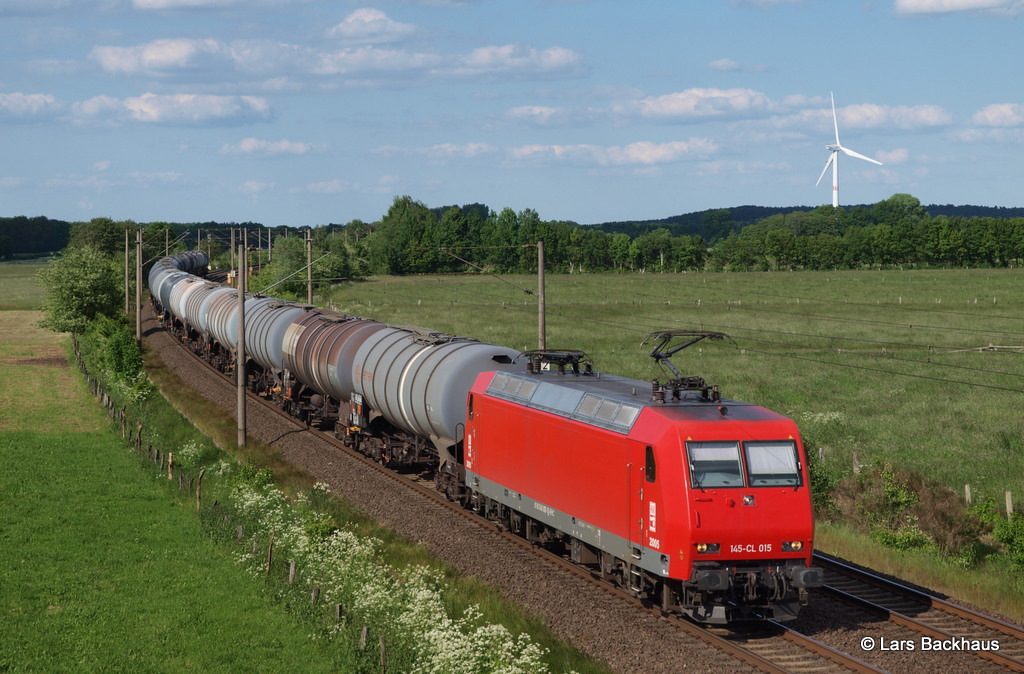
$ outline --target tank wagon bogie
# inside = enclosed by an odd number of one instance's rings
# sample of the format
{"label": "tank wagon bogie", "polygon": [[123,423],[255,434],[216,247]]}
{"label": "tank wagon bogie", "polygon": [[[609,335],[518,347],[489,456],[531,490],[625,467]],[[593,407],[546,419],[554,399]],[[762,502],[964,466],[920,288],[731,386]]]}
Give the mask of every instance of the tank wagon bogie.
{"label": "tank wagon bogie", "polygon": [[[664,341],[650,354],[672,371],[668,384],[650,383],[594,372],[580,352],[520,352],[470,339],[372,321],[249,293],[245,300],[246,385],[309,425],[332,431],[352,448],[395,469],[431,472],[438,489],[460,504],[539,545],[548,546],[667,611],[714,623],[754,619],[792,620],[807,597],[807,588],[822,584],[822,570],[811,565],[813,530],[806,457],[793,421],[758,406],[725,399],[699,377],[683,377],[667,357],[704,337],[721,338],[719,333],[670,331],[656,335]],[[157,261],[149,276],[151,292],[168,328],[221,371],[234,372],[239,324],[238,292],[194,277],[206,267],[205,255],[193,253]],[[683,334],[690,342],[667,350],[668,341]]]}

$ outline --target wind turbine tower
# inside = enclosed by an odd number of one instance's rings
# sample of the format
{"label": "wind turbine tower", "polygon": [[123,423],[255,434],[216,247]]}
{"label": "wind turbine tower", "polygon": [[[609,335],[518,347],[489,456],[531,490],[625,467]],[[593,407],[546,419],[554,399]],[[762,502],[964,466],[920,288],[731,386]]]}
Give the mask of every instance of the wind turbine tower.
{"label": "wind turbine tower", "polygon": [[818,186],[831,164],[832,170],[832,203],[833,207],[838,208],[839,204],[838,195],[838,160],[837,156],[840,151],[849,156],[858,158],[879,165],[883,163],[876,160],[865,156],[841,145],[839,137],[838,126],[834,100],[834,94],[831,94],[833,119],[835,131],[835,143],[826,145],[826,149],[830,151],[830,153],[823,170],[816,184]]}

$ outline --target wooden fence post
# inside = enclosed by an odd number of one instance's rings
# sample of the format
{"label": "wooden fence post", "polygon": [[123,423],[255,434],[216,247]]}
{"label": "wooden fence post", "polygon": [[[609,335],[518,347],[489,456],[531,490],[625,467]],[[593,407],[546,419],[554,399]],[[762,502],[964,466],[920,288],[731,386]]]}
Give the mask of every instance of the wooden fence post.
{"label": "wooden fence post", "polygon": [[275,533],[272,529],[268,545],[266,565],[266,572],[268,576],[270,574],[271,566]]}
{"label": "wooden fence post", "polygon": [[854,475],[859,475],[860,471],[860,467],[859,456],[858,452],[853,452],[853,471]]}
{"label": "wooden fence post", "polygon": [[295,561],[291,561],[289,565],[289,581],[288,581],[290,585],[294,584],[296,575],[297,566]]}
{"label": "wooden fence post", "polygon": [[201,494],[202,480],[205,473],[205,468],[202,468],[199,473],[196,486],[196,500],[197,512],[201,507]]}
{"label": "wooden fence post", "polygon": [[168,481],[173,481],[173,452],[168,452],[168,473],[167,477]]}
{"label": "wooden fence post", "polygon": [[971,488],[969,484],[965,484],[964,488],[965,490],[965,500],[968,507],[972,505],[972,499]]}
{"label": "wooden fence post", "polygon": [[315,605],[318,602],[320,594],[320,588],[314,587],[311,594],[311,604]]}
{"label": "wooden fence post", "polygon": [[243,526],[239,524],[236,528],[236,542],[240,544],[243,540]]}
{"label": "wooden fence post", "polygon": [[1008,521],[1012,520],[1013,508],[1012,491],[1006,491],[1005,493],[1006,509],[1006,513]]}

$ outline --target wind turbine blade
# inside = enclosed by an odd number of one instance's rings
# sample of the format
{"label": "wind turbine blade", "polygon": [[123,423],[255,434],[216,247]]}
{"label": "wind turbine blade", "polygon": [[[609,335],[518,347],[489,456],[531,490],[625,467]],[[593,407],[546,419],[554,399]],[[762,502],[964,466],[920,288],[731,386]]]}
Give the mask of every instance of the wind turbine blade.
{"label": "wind turbine blade", "polygon": [[822,172],[817,181],[815,186],[819,186],[821,180],[832,164],[836,156],[835,151],[831,152]]}
{"label": "wind turbine blade", "polygon": [[859,158],[868,161],[877,165],[883,165],[882,162],[876,160],[866,156],[860,154],[854,151],[844,147],[840,146],[840,150],[849,156]]}
{"label": "wind turbine blade", "polygon": [[835,131],[836,145],[841,147],[839,136],[837,118],[834,100],[834,93],[830,92],[832,107],[833,118]]}

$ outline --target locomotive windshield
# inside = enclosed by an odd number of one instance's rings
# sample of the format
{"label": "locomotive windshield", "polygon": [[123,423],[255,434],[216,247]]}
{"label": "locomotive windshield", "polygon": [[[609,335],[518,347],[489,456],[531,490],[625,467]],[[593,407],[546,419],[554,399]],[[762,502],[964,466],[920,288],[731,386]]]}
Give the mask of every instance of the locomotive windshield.
{"label": "locomotive windshield", "polygon": [[739,455],[739,445],[735,442],[716,442],[688,442],[687,447],[691,472],[692,486],[696,488],[721,487],[738,487],[743,485]]}
{"label": "locomotive windshield", "polygon": [[745,441],[742,446],[742,455],[740,443],[725,441],[692,441],[686,443],[691,477],[691,487],[696,488],[774,486],[799,486],[801,482],[796,446],[792,440],[779,441]]}
{"label": "locomotive windshield", "polygon": [[744,442],[744,448],[746,453],[748,478],[751,486],[799,486],[801,482],[795,443],[789,440],[769,442]]}

